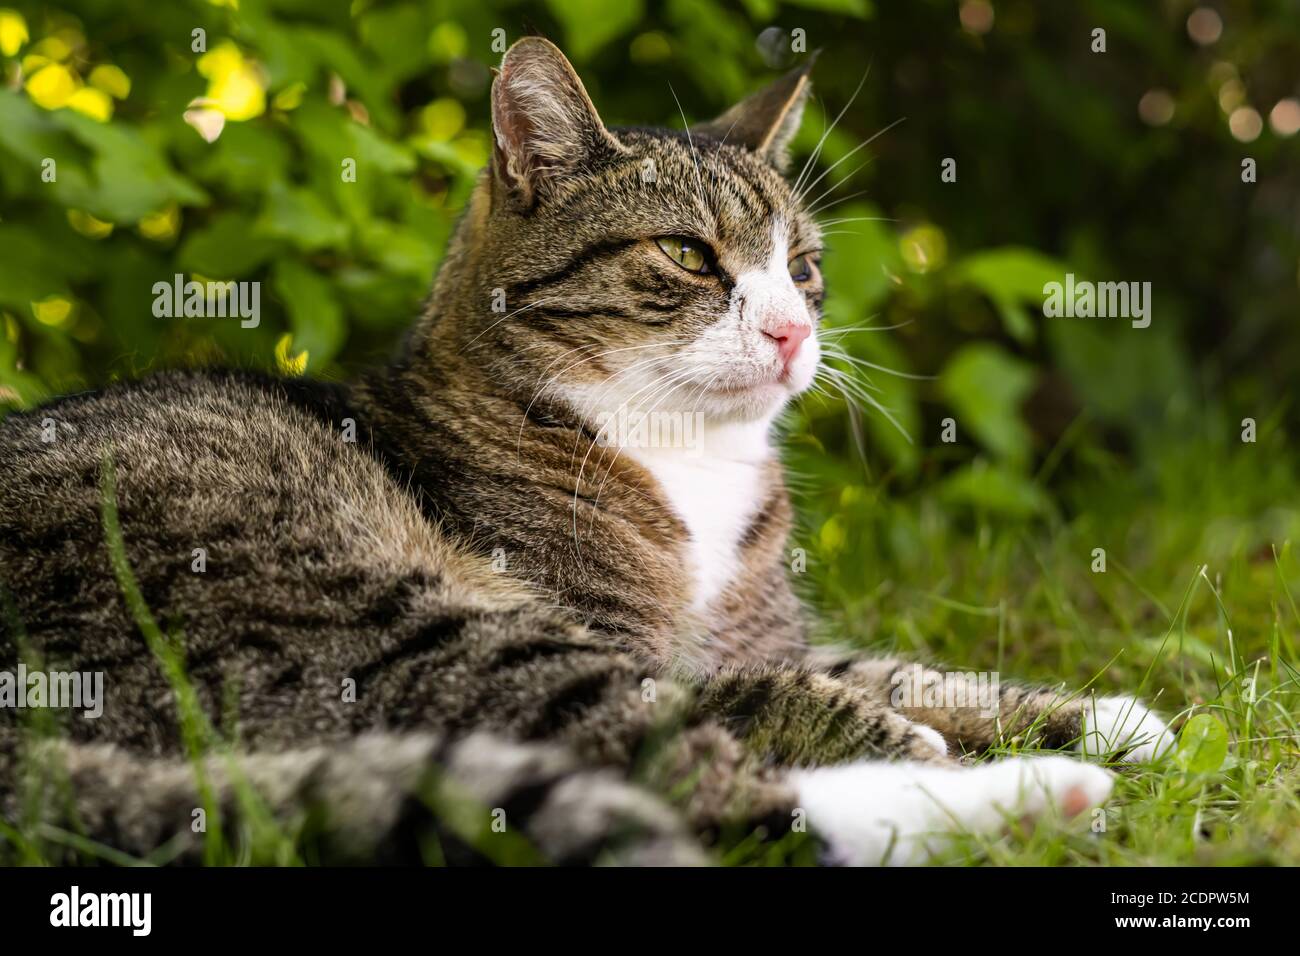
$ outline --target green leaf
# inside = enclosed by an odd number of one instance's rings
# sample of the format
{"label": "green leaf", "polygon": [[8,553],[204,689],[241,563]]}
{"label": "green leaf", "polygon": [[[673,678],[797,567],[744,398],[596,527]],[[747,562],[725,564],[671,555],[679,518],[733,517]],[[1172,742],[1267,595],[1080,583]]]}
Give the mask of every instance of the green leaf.
{"label": "green leaf", "polygon": [[791,5],[832,13],[845,14],[862,18],[866,18],[872,15],[874,8],[871,0],[785,0]]}
{"label": "green leaf", "polygon": [[432,277],[434,266],[438,259],[438,250],[417,232],[409,228],[389,222],[378,220],[365,224],[361,230],[361,243],[370,257],[388,272],[407,275],[427,281]]}
{"label": "green leaf", "polygon": [[968,506],[980,511],[1016,518],[1028,518],[1046,512],[1051,504],[1048,497],[1039,486],[1021,475],[998,466],[991,466],[981,461],[956,471],[941,486],[941,496],[948,504]]}
{"label": "green leaf", "polygon": [[1037,374],[1031,364],[1009,354],[997,345],[978,343],[962,347],[951,359],[940,377],[940,389],[955,411],[959,428],[966,428],[997,458],[1018,469],[1028,464],[1032,435],[1020,416],[1020,405],[1033,386]]}
{"label": "green leaf", "polygon": [[369,60],[358,55],[356,44],[350,37],[314,27],[305,27],[295,30],[295,39],[303,50],[336,72],[345,81],[350,97],[359,99],[367,108],[375,125],[387,128],[395,125],[397,117],[390,96],[388,78],[382,75]]}
{"label": "green leaf", "polygon": [[573,59],[586,60],[609,42],[634,26],[643,16],[643,0],[548,0],[547,5],[553,15],[565,27],[566,51]]}
{"label": "green leaf", "polygon": [[73,278],[72,271],[79,263],[45,240],[36,227],[3,222],[0,226],[0,272],[3,276],[0,286],[0,304],[10,305],[26,312],[29,303],[53,295],[69,296],[69,279]]}
{"label": "green leaf", "polygon": [[[668,0],[663,13],[675,28],[674,42],[682,68],[688,71],[699,87],[711,91],[718,106],[729,105],[754,89],[749,73],[741,65],[753,51],[754,37],[749,23],[743,15],[712,0]],[[680,123],[681,118],[675,102],[669,107],[672,124]]]}
{"label": "green leaf", "polygon": [[276,255],[282,244],[276,241],[254,235],[253,224],[246,215],[231,212],[218,215],[205,227],[187,235],[178,254],[178,262],[184,270],[199,273],[209,278],[224,280],[239,278],[252,272]]}
{"label": "green leaf", "polygon": [[274,289],[285,305],[293,334],[293,351],[307,350],[310,367],[316,369],[336,355],[346,335],[343,311],[328,280],[301,263],[293,260],[283,260],[275,266]]}
{"label": "green leaf", "polygon": [[838,233],[830,244],[823,262],[823,270],[829,295],[827,309],[835,311],[841,324],[863,324],[874,309],[888,297],[893,287],[893,277],[901,273],[902,267],[897,241],[887,223],[878,221],[881,211],[867,203],[855,203],[836,211],[836,218],[865,219],[835,228]]}
{"label": "green leaf", "polygon": [[[0,334],[0,413],[10,407],[24,408],[43,400],[47,397],[48,391],[40,377],[20,368],[19,355],[17,345],[4,334]],[[0,333],[4,332],[5,318],[0,314]]]}
{"label": "green leaf", "polygon": [[1128,320],[1095,319],[1059,317],[1046,320],[1046,334],[1052,355],[1091,414],[1104,421],[1131,425],[1136,429],[1158,427],[1171,395],[1187,394],[1194,376],[1184,345],[1171,323],[1134,330]]}
{"label": "green leaf", "polygon": [[93,183],[83,206],[99,218],[118,223],[133,223],[173,202],[183,205],[207,205],[208,196],[193,183],[173,171],[162,153],[132,128],[116,123],[99,123],[71,110],[62,110],[53,114],[55,122],[96,154],[92,163]]}
{"label": "green leaf", "polygon": [[291,150],[282,133],[275,128],[255,123],[227,123],[218,141],[207,148],[207,156],[201,160],[198,169],[205,181],[218,183],[237,195],[263,193],[270,185],[287,179]]}
{"label": "green leaf", "polygon": [[363,42],[376,53],[385,70],[393,77],[404,78],[417,73],[425,66],[428,58],[427,41],[431,24],[427,23],[424,13],[417,4],[403,4],[399,6],[369,10],[359,18],[358,27]]}
{"label": "green leaf", "polygon": [[[39,109],[21,94],[7,89],[0,90],[0,149],[17,158],[25,168],[24,176],[35,179],[43,189],[50,190],[51,198],[65,206],[83,206],[91,189],[89,166],[94,153],[71,138],[52,121],[51,114]],[[52,183],[41,180],[42,164],[47,158],[54,161],[53,171],[57,177]]]}
{"label": "green leaf", "polygon": [[240,12],[244,33],[258,51],[260,60],[267,70],[272,90],[278,90],[296,82],[311,84],[319,67],[318,56],[311,44],[301,42],[296,28],[278,24],[257,4],[245,4]]}
{"label": "green leaf", "polygon": [[1228,731],[1222,722],[1212,714],[1202,713],[1194,716],[1188,721],[1180,732],[1176,758],[1180,766],[1189,773],[1203,774],[1216,772],[1222,765],[1227,754],[1229,742]]}
{"label": "green leaf", "polygon": [[329,169],[331,177],[338,178],[341,170],[341,160],[346,157],[356,158],[354,144],[348,129],[355,123],[345,113],[318,97],[307,96],[300,107],[293,112],[293,130],[302,148]]}
{"label": "green leaf", "polygon": [[1034,250],[1016,247],[1006,247],[972,255],[954,264],[951,273],[956,280],[973,285],[990,298],[997,310],[1008,333],[1021,342],[1033,341],[1035,334],[1033,325],[1024,307],[1029,305],[1040,314],[1044,297],[1043,287],[1049,282],[1060,281],[1068,269],[1065,265]]}
{"label": "green leaf", "polygon": [[428,276],[401,276],[367,267],[351,266],[339,270],[336,280],[339,289],[344,296],[350,313],[358,324],[375,328],[400,328],[409,324],[412,312],[416,309],[421,298],[428,290]]}
{"label": "green leaf", "polygon": [[348,122],[346,129],[353,144],[353,154],[357,161],[359,170],[371,170],[379,174],[403,174],[411,172],[415,167],[415,159],[412,151],[408,148],[388,140],[371,128],[355,122]]}
{"label": "green leaf", "polygon": [[[63,206],[83,209],[101,219],[116,223],[133,223],[173,201],[185,205],[205,205],[208,196],[188,179],[174,172],[163,153],[133,128],[120,123],[99,123],[69,109],[46,114],[17,93],[0,89],[0,146],[31,168],[37,183]],[[55,180],[47,183],[39,179],[46,159],[54,160]]]}
{"label": "green leaf", "polygon": [[293,188],[277,181],[270,190],[266,203],[254,228],[255,235],[288,240],[301,249],[311,251],[329,247],[339,247],[346,242],[349,233],[348,224],[336,217],[319,197],[309,190]]}

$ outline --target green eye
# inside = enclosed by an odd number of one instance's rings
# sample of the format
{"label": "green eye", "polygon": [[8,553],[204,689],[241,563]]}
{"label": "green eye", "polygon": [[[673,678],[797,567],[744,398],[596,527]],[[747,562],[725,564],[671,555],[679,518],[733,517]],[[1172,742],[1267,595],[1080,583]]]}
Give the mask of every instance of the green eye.
{"label": "green eye", "polygon": [[792,279],[797,282],[807,281],[812,278],[812,263],[807,254],[796,257],[789,262],[788,267],[789,273]]}
{"label": "green eye", "polygon": [[656,242],[660,249],[671,259],[681,267],[691,272],[702,275],[710,273],[709,259],[703,246],[690,239],[675,236],[658,238]]}

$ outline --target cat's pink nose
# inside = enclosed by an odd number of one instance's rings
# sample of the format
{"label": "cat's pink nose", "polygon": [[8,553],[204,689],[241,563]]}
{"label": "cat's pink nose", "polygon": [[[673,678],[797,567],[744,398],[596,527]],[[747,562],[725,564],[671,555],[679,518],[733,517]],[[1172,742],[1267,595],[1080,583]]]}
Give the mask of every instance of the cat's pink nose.
{"label": "cat's pink nose", "polygon": [[775,342],[784,365],[788,367],[798,352],[801,344],[810,334],[811,326],[806,323],[778,323],[763,329],[763,334]]}

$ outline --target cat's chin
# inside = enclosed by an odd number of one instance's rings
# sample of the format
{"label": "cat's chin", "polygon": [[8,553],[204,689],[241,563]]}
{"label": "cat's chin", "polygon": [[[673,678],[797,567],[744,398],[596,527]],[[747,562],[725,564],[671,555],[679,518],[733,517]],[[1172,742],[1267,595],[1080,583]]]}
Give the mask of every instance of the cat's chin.
{"label": "cat's chin", "polygon": [[701,408],[709,417],[719,420],[740,422],[758,420],[771,417],[795,395],[794,390],[786,383],[775,381],[750,386],[726,388],[711,388],[705,394]]}

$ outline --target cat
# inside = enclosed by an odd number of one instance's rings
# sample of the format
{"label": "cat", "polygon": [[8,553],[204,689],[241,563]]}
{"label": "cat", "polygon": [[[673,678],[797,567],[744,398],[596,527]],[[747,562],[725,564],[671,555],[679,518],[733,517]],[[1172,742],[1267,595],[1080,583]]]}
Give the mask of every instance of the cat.
{"label": "cat", "polygon": [[[548,862],[700,863],[724,830],[774,840],[806,826],[824,863],[920,863],[944,847],[945,832],[999,833],[1007,818],[1098,807],[1112,791],[1112,772],[1064,753],[963,763],[1002,739],[1153,761],[1173,740],[1164,719],[1138,702],[1004,683],[987,707],[894,706],[890,695],[901,680],[943,678],[918,664],[815,645],[784,570],[792,513],[772,435],[777,412],[812,383],[820,361],[821,233],[785,174],[811,79],[800,67],[705,124],[682,130],[606,127],[568,59],[549,41],[529,36],[509,48],[492,83],[493,152],[455,232],[426,306],[394,361],[348,385],[219,370],[172,371],[55,401],[0,421],[0,579],[5,587],[0,663],[22,659],[107,675],[104,715],[34,735],[14,710],[0,709],[0,812],[16,823],[40,794],[44,819],[130,854],[201,860],[204,838],[190,826],[197,807],[213,806],[236,835],[248,824],[247,786],[275,819],[310,835],[313,860],[414,862],[423,828],[439,833],[449,862],[480,860],[486,853],[430,808],[429,787],[496,814]],[[628,441],[617,426],[652,414],[700,424],[690,443]],[[192,768],[186,741],[197,718],[227,742]],[[190,716],[170,658],[194,690]]]}

